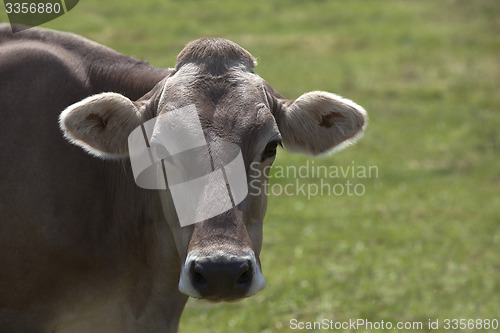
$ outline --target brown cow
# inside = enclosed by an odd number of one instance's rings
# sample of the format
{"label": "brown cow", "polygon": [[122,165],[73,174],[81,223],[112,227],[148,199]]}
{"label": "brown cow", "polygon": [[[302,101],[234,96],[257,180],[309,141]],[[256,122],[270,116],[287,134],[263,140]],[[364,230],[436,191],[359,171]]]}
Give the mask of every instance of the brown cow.
{"label": "brown cow", "polygon": [[127,138],[132,131],[146,121],[189,105],[195,105],[205,138],[210,142],[230,142],[240,147],[248,180],[252,177],[249,165],[257,162],[262,171],[273,162],[277,147],[282,141],[286,148],[314,155],[327,153],[353,143],[361,137],[366,123],[366,111],[351,101],[327,92],[309,92],[294,100],[285,99],[251,69],[257,64],[252,55],[238,45],[223,39],[201,39],[188,44],[178,57],[175,68],[159,69],[75,35],[34,28],[13,35],[8,25],[0,25],[0,32],[0,291],[0,331],[5,332],[175,332],[188,296],[217,301],[235,300],[255,294],[265,286],[259,259],[262,243],[262,230],[267,200],[264,194],[250,195],[227,212],[181,228],[169,190],[147,190],[136,186],[128,158]]}

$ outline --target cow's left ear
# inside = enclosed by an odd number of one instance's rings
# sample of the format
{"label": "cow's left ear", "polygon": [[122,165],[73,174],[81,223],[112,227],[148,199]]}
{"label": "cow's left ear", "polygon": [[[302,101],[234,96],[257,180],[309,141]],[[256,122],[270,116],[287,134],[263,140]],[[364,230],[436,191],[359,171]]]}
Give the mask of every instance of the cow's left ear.
{"label": "cow's left ear", "polygon": [[142,123],[141,113],[135,103],[126,97],[116,93],[102,93],[87,98],[66,108],[60,115],[59,122],[61,128],[66,138],[72,143],[81,147],[93,155],[104,158],[122,158],[128,156],[127,140],[131,131]]}
{"label": "cow's left ear", "polygon": [[311,155],[330,154],[353,144],[362,137],[368,120],[366,111],[360,106],[350,100],[328,92],[316,91],[303,94],[294,101],[282,101],[282,108],[276,112],[275,117],[286,149]]}

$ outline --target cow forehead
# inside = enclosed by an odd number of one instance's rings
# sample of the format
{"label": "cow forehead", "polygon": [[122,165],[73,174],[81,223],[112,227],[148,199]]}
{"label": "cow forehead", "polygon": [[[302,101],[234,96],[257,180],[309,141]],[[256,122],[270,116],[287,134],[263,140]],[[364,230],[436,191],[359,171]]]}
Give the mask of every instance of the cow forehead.
{"label": "cow forehead", "polygon": [[180,53],[177,58],[176,65],[176,71],[186,64],[193,63],[198,64],[203,70],[214,74],[223,72],[225,71],[236,62],[250,69],[256,66],[257,62],[253,56],[247,51],[235,43],[225,39],[219,38],[202,38],[188,44]]}
{"label": "cow forehead", "polygon": [[178,110],[190,105],[196,108],[200,122],[209,140],[220,138],[239,144],[247,141],[259,132],[273,132],[274,136],[278,131],[264,89],[264,80],[254,73],[244,64],[240,64],[236,62],[223,73],[214,75],[203,70],[202,66],[194,63],[185,64],[171,77],[165,82],[158,105],[158,115]]}

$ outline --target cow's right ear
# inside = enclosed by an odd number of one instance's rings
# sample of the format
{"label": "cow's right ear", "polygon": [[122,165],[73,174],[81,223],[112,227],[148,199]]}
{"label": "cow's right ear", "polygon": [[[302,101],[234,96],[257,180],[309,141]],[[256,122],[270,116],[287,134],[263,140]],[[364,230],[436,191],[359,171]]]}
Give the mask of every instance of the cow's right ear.
{"label": "cow's right ear", "polygon": [[81,147],[91,154],[103,158],[122,158],[128,156],[127,139],[132,130],[142,123],[141,113],[135,103],[126,97],[116,93],[102,93],[87,98],[66,108],[61,114],[59,118],[59,124],[66,138],[72,143]]}
{"label": "cow's right ear", "polygon": [[274,113],[275,118],[286,149],[307,154],[318,155],[330,154],[357,142],[362,136],[368,120],[366,111],[360,106],[352,101],[331,93],[320,91],[314,91],[302,95],[294,100],[288,100],[275,93],[275,98],[280,101],[281,108]]}

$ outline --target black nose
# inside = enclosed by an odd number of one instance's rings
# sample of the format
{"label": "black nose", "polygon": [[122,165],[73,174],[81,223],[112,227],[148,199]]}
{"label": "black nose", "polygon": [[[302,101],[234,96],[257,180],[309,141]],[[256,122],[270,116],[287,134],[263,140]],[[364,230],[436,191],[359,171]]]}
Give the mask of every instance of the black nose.
{"label": "black nose", "polygon": [[192,285],[200,294],[202,298],[216,301],[221,300],[230,300],[244,297],[245,293],[249,290],[253,277],[253,269],[251,261],[247,259],[232,258],[231,259],[218,257],[216,258],[203,258],[195,260],[191,263],[190,272],[190,276]]}

